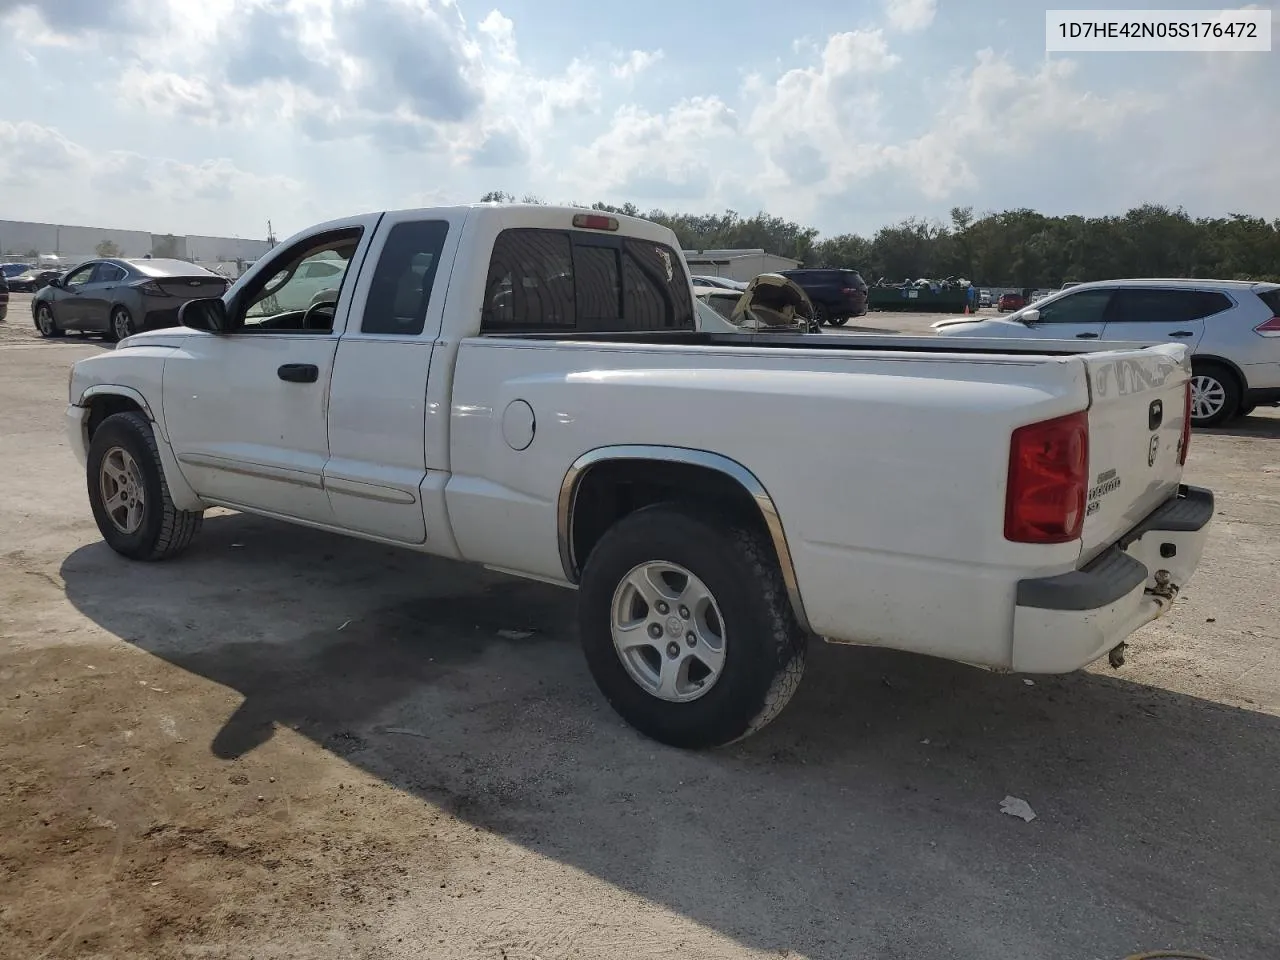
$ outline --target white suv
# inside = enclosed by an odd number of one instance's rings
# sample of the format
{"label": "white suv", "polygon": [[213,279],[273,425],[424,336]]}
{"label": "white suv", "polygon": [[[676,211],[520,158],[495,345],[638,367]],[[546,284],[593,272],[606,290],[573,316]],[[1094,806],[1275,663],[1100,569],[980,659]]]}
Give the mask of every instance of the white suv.
{"label": "white suv", "polygon": [[937,335],[1062,340],[1089,339],[1135,343],[1186,342],[1193,359],[1192,423],[1208,427],[1251,412],[1258,405],[1280,405],[1280,284],[1263,282],[1173,279],[1132,279],[1088,282],[1072,286],[1008,316],[944,320],[932,325]]}

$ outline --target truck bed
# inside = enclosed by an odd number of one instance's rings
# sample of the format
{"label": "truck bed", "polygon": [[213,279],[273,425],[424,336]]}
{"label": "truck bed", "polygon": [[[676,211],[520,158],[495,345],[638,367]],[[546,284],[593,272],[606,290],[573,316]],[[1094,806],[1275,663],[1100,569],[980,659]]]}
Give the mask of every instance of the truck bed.
{"label": "truck bed", "polygon": [[931,336],[901,336],[874,334],[816,335],[785,333],[736,334],[679,330],[653,332],[555,333],[481,334],[484,339],[546,340],[555,342],[618,343],[650,346],[725,347],[739,349],[746,347],[800,350],[1057,357],[1108,351],[1140,349],[1150,344],[1108,341],[1104,344],[1096,341],[1058,340],[1017,341],[1004,338],[946,338]]}

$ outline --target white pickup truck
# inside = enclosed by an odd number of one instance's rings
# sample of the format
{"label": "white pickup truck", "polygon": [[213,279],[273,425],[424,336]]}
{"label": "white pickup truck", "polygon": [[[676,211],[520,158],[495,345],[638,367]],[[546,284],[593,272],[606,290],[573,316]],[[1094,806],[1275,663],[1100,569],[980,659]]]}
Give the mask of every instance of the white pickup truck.
{"label": "white pickup truck", "polygon": [[[1088,345],[834,335],[713,333],[697,329],[688,270],[672,231],[642,220],[550,206],[481,205],[380,213],[329,222],[298,233],[258,261],[221,299],[188,303],[180,327],[136,335],[72,368],[66,427],[86,471],[90,506],[106,542],[134,560],[168,559],[187,547],[212,504],[413,549],[579,589],[579,634],[593,677],[620,715],[653,739],[690,748],[725,744],[756,731],[780,712],[798,685],[810,637],[912,651],[1006,671],[1066,673],[1121,649],[1129,634],[1165,611],[1197,566],[1214,506],[1211,492],[1180,484],[1188,443],[1188,361],[1182,345],[1090,352]],[[269,305],[293,301],[287,288],[315,261],[346,262],[337,296],[283,314]]]}

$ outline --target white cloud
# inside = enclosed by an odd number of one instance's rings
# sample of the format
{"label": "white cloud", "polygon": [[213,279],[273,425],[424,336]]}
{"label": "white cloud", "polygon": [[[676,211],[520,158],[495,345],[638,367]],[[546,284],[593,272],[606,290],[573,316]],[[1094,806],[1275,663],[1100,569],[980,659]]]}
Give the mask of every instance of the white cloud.
{"label": "white cloud", "polygon": [[958,189],[975,188],[980,182],[973,169],[977,159],[997,153],[1007,156],[1049,151],[1062,136],[1105,138],[1119,131],[1130,117],[1153,110],[1159,102],[1155,97],[1122,93],[1107,97],[1076,87],[1077,62],[1062,59],[1045,61],[1032,73],[1020,73],[1008,60],[987,49],[978,52],[976,65],[966,74],[956,75],[950,86],[950,94],[929,131],[902,144],[885,146],[885,160],[909,173],[925,198],[944,199]]}
{"label": "white cloud", "polygon": [[[236,124],[248,128],[291,122],[303,134],[320,140],[364,139],[389,150],[416,149],[445,142],[454,161],[465,164],[478,155],[522,163],[536,148],[539,134],[565,116],[599,109],[600,91],[596,69],[575,59],[560,73],[536,74],[520,61],[513,22],[496,9],[470,27],[452,0],[204,0],[196,7],[188,0],[136,0],[86,6],[94,11],[111,6],[114,18],[94,13],[83,30],[78,19],[55,15],[61,7],[9,1],[13,21],[23,27],[25,41],[33,46],[74,45],[123,63],[110,93],[151,116],[207,124]],[[638,51],[628,63],[641,70],[657,55]],[[103,32],[112,25],[128,26],[128,31]],[[501,150],[494,138],[501,129]]]}
{"label": "white cloud", "polygon": [[903,32],[913,32],[927,29],[934,21],[937,5],[936,0],[886,0],[885,5],[886,20],[891,28]]}
{"label": "white cloud", "polygon": [[[302,185],[289,177],[248,173],[226,158],[211,158],[195,164],[162,157],[149,157],[125,150],[93,150],[70,139],[57,129],[30,122],[0,121],[0,188],[6,196],[6,214],[9,218],[48,221],[65,211],[63,222],[82,223],[88,220],[122,228],[191,233],[234,233],[241,225],[236,209],[250,209],[281,217],[297,216],[303,196]],[[182,223],[157,222],[173,217],[176,210]]]}
{"label": "white cloud", "polygon": [[717,180],[725,171],[725,157],[732,157],[734,144],[741,148],[738,116],[718,97],[696,97],[683,100],[664,113],[651,113],[633,105],[618,108],[608,129],[584,148],[575,151],[572,171],[562,179],[570,188],[592,196],[625,196],[647,201],[662,199],[700,199],[715,192]]}
{"label": "white cloud", "polygon": [[623,61],[612,66],[611,73],[615,78],[627,80],[633,79],[664,58],[664,53],[661,49],[650,51],[638,50],[632,50]]}

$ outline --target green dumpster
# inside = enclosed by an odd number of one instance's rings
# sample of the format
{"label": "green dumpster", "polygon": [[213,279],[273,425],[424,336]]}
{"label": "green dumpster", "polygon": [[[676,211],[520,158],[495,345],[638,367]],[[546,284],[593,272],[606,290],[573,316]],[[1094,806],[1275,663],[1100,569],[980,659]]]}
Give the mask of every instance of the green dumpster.
{"label": "green dumpster", "polygon": [[967,302],[968,288],[955,286],[944,289],[918,286],[886,287],[875,286],[868,289],[868,310],[926,312],[958,314],[963,313]]}

